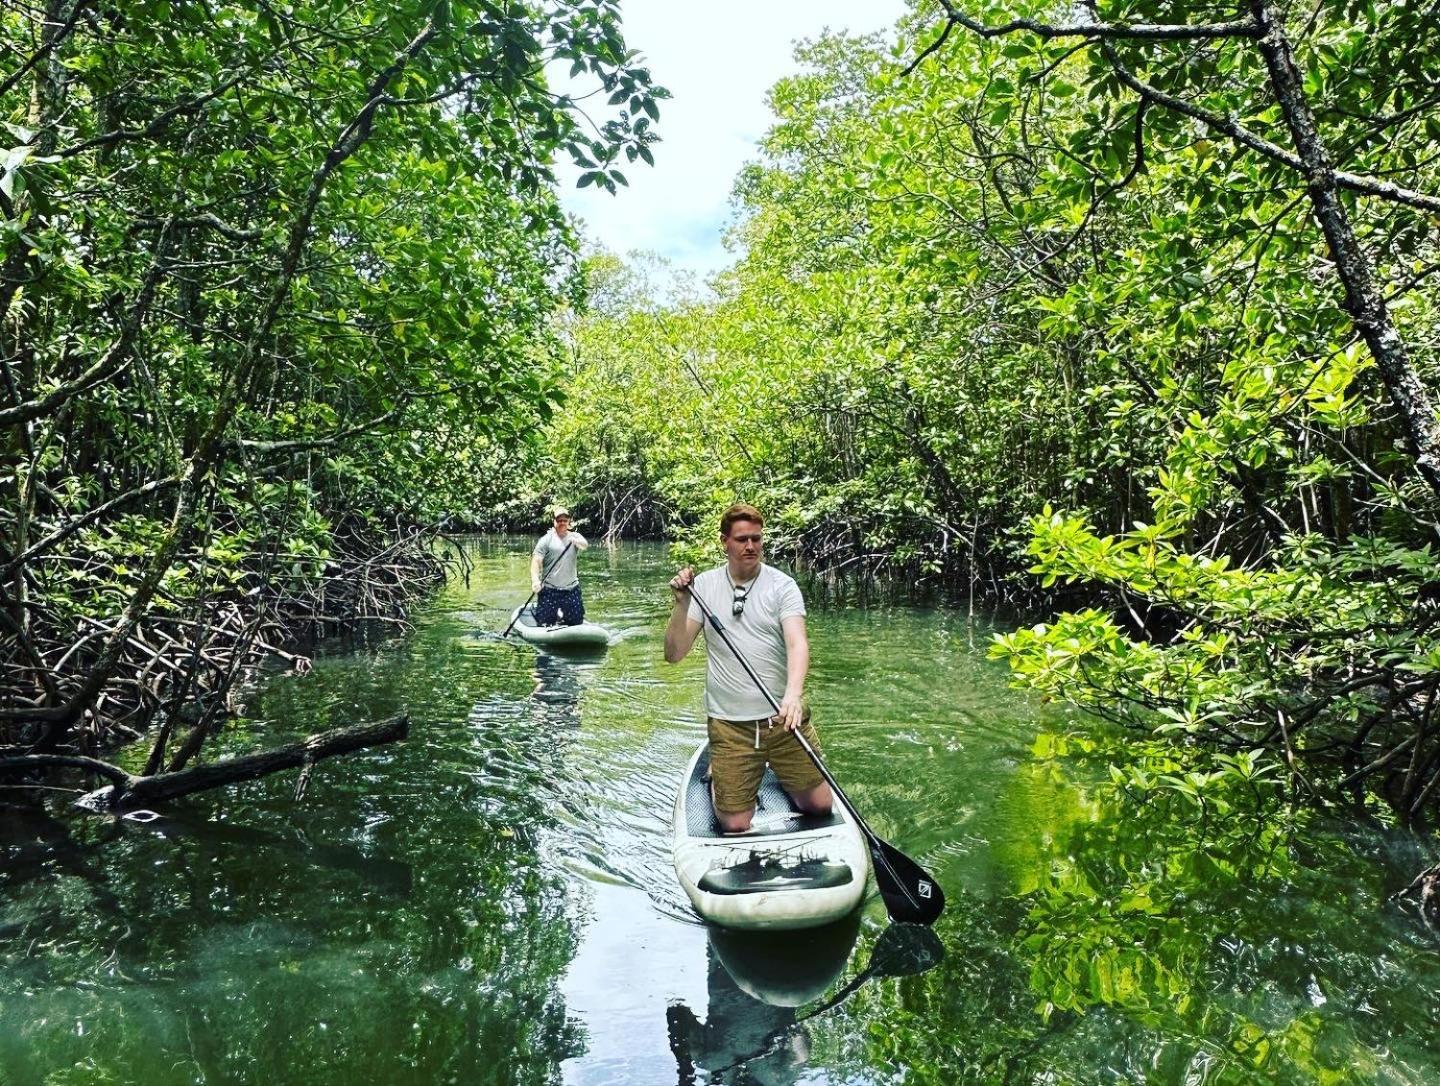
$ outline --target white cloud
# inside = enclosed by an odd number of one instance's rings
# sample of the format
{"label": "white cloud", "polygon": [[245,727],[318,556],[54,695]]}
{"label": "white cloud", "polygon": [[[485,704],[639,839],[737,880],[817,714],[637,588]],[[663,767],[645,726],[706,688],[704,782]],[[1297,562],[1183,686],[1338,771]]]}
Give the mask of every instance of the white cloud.
{"label": "white cloud", "polygon": [[674,98],[662,102],[654,168],[638,163],[622,167],[630,184],[615,197],[594,187],[574,189],[577,171],[561,163],[561,196],[566,209],[584,221],[587,237],[617,254],[636,249],[658,252],[680,268],[707,275],[730,261],[720,239],[731,214],[729,195],[738,170],[755,155],[756,144],[772,122],[764,97],[777,80],[800,69],[792,57],[796,40],[817,36],[825,28],[863,33],[890,29],[907,8],[902,0],[729,0],[702,4],[691,0],[623,0],[622,15],[627,45],[642,52],[656,81],[670,90]]}

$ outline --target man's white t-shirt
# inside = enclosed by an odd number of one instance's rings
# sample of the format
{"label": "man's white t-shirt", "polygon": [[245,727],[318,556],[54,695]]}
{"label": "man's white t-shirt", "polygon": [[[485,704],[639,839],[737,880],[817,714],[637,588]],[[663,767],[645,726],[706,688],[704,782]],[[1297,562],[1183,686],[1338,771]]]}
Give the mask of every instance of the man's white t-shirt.
{"label": "man's white t-shirt", "polygon": [[[794,578],[764,563],[746,593],[742,615],[733,615],[734,592],[726,565],[700,573],[691,586],[724,627],[730,639],[743,654],[778,703],[782,700],[787,682],[787,654],[781,622],[788,617],[806,614],[804,601]],[[747,721],[770,717],[774,711],[729,648],[709,624],[693,599],[689,607],[688,618],[702,623],[707,640],[707,673],[705,693],[705,710],[709,716],[732,721]]]}
{"label": "man's white t-shirt", "polygon": [[[537,541],[533,554],[541,556],[542,587],[546,587],[567,590],[578,586],[577,553],[581,550],[588,548],[588,542],[579,532],[570,529],[563,540],[552,529]],[[574,544],[566,551],[566,544]]]}

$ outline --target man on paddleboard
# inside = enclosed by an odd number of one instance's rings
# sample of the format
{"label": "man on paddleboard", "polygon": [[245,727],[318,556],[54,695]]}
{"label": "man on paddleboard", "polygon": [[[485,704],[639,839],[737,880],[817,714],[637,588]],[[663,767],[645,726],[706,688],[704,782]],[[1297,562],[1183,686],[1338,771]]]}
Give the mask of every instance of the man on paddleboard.
{"label": "man on paddleboard", "polygon": [[[794,803],[806,813],[828,814],[832,803],[831,789],[792,733],[798,728],[817,750],[818,741],[802,696],[809,663],[804,601],[794,579],[763,562],[763,517],[755,507],[737,503],[723,513],[720,528],[726,563],[696,576],[688,566],[670,581],[675,603],[665,636],[665,659],[673,664],[688,655],[701,628],[705,629],[707,648],[705,706],[711,757],[711,797],[718,822],[725,832],[745,832],[750,828],[759,788],[767,762]],[[700,596],[780,706],[776,715],[734,655],[707,623],[691,592]]]}
{"label": "man on paddleboard", "polygon": [[577,569],[577,554],[590,546],[582,534],[572,529],[569,511],[563,507],[555,507],[553,515],[553,528],[540,538],[534,549],[531,567],[532,591],[539,594],[534,610],[534,620],[537,626],[578,625],[584,621],[584,609]]}

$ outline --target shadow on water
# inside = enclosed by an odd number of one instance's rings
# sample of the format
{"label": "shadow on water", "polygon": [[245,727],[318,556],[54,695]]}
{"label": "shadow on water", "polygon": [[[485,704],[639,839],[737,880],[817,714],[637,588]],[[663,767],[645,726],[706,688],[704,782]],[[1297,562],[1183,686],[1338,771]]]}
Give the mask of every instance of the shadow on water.
{"label": "shadow on water", "polygon": [[676,1001],[667,1008],[667,1030],[680,1086],[695,1086],[698,1071],[706,1074],[705,1081],[721,1082],[729,1072],[743,1073],[744,1082],[790,1086],[803,1076],[810,1059],[810,1037],[803,1023],[835,1008],[873,978],[917,975],[937,965],[944,956],[943,944],[931,930],[913,925],[890,925],[875,942],[867,965],[827,999],[820,999],[844,971],[859,935],[861,914],[859,910],[839,922],[816,929],[779,932],[740,932],[709,928],[706,1016],[703,1023],[688,1005]]}
{"label": "shadow on water", "polygon": [[[197,812],[177,805],[162,816],[103,818],[79,822],[62,822],[41,811],[12,814],[0,827],[0,863],[4,873],[4,884],[12,890],[28,879],[49,878],[57,874],[75,877],[90,887],[95,907],[117,915],[122,910],[106,885],[110,873],[101,862],[103,850],[123,836],[163,838],[201,852],[222,855],[236,848],[291,863],[349,874],[368,887],[399,897],[410,893],[413,883],[411,864],[369,854],[350,846],[308,840],[303,830],[288,828],[278,831],[207,819]],[[8,930],[0,926],[0,939]]]}
{"label": "shadow on water", "polygon": [[[0,888],[12,895],[28,883],[67,877],[86,889],[92,909],[113,917],[121,912],[120,904],[109,885],[109,872],[102,862],[104,849],[124,831],[120,822],[75,823],[63,822],[42,810],[6,811],[0,819]],[[9,920],[0,918],[0,943],[24,937],[34,937],[39,929],[33,919]]]}

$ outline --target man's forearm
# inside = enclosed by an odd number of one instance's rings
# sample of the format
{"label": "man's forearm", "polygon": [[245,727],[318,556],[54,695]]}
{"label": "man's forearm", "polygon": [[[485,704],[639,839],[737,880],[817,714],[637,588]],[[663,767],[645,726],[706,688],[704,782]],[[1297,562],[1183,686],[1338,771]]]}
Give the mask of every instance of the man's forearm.
{"label": "man's forearm", "polygon": [[665,633],[664,646],[664,654],[667,662],[675,663],[684,658],[690,646],[685,644],[688,621],[688,605],[677,602],[673,608]]}
{"label": "man's forearm", "polygon": [[798,644],[787,649],[787,680],[785,694],[787,698],[799,698],[803,696],[805,682],[808,674],[809,660],[808,642],[802,640]]}

